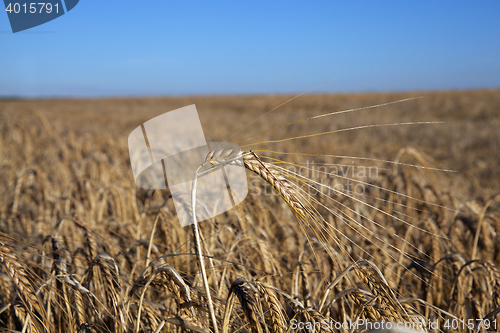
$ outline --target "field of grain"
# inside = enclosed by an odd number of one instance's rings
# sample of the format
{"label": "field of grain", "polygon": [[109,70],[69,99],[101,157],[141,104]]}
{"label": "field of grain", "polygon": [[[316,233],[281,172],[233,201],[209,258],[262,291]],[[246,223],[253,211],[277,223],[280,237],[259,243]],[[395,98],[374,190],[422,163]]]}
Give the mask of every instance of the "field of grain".
{"label": "field of grain", "polygon": [[[304,95],[265,115],[267,111],[294,96],[202,96],[167,98],[68,100],[0,100],[0,330],[12,332],[215,332],[273,332],[306,331],[362,332],[370,329],[369,323],[404,323],[416,330],[435,332],[500,331],[500,195],[496,195],[500,189],[500,91],[484,91],[316,95]],[[235,209],[199,224],[210,292],[215,312],[216,329],[211,318],[190,226],[181,228],[168,190],[146,190],[136,187],[130,166],[127,137],[134,128],[155,116],[194,103],[197,107],[207,141],[230,141],[256,153],[260,161],[254,165],[280,180],[265,179],[247,170],[249,196]],[[334,112],[408,99],[412,100],[281,125]],[[291,190],[299,206],[290,205],[272,187]]]}

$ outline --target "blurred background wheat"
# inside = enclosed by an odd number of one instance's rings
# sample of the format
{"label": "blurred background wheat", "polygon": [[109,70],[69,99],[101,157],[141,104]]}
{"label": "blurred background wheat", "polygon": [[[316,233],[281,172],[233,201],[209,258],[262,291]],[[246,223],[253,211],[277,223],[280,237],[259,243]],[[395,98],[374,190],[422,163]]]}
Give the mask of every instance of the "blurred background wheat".
{"label": "blurred background wheat", "polygon": [[[242,137],[306,117],[420,96],[424,98],[314,121],[306,121],[267,132],[245,142],[275,140],[365,125],[422,121],[445,121],[440,124],[367,128],[253,147],[263,160],[283,167],[264,150],[292,153],[272,156],[296,165],[377,166],[377,176],[365,180],[365,191],[356,196],[337,193],[311,195],[325,223],[310,229],[299,223],[285,202],[261,180],[249,173],[250,194],[236,209],[199,224],[218,325],[223,332],[285,332],[294,328],[291,321],[341,323],[363,319],[372,321],[439,322],[438,326],[428,331],[499,331],[500,265],[500,196],[495,196],[500,186],[499,90],[428,93],[324,94],[302,96],[247,127]],[[180,227],[168,190],[144,190],[136,187],[130,168],[126,136],[132,129],[155,116],[189,104],[197,104],[207,141],[223,141],[235,132],[235,123],[246,124],[292,96],[279,95],[80,100],[0,100],[0,220],[0,326],[4,331],[63,332],[151,332],[184,331],[208,332],[212,329],[190,229]],[[302,155],[298,153],[358,157],[366,159]],[[490,328],[476,326],[480,318],[487,318]],[[450,326],[453,320],[462,320],[456,328]],[[469,319],[476,321],[473,329],[466,324]],[[346,181],[337,177],[331,183]],[[325,237],[317,238],[320,229]],[[429,168],[458,171],[437,171]]]}

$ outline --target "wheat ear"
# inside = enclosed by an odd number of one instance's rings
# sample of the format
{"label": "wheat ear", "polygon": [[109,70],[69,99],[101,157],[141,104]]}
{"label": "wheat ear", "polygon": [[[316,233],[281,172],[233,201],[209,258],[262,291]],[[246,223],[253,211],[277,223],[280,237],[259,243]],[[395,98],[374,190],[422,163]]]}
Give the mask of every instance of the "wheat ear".
{"label": "wheat ear", "polygon": [[[42,325],[46,318],[45,311],[31,284],[28,279],[28,277],[24,269],[10,249],[1,242],[0,243],[0,263],[3,264],[5,271],[13,283],[29,315],[32,319],[32,322],[36,325],[38,332],[48,331],[48,329]],[[38,318],[33,311],[37,311],[43,318]]]}
{"label": "wheat ear", "polygon": [[233,148],[224,148],[220,149],[213,149],[208,155],[204,164],[210,163],[213,166],[217,166],[227,164],[234,164],[242,166],[256,174],[266,181],[276,190],[289,206],[292,210],[293,214],[300,219],[307,220],[308,210],[301,201],[299,195],[290,182],[274,165],[262,161],[255,152],[251,151],[241,152]]}

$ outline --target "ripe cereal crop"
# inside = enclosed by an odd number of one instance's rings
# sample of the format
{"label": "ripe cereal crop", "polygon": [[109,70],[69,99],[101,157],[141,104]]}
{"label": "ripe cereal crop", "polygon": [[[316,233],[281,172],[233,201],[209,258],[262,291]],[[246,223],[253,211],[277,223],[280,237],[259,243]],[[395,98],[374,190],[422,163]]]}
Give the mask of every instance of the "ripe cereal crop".
{"label": "ripe cereal crop", "polygon": [[[406,323],[406,327],[384,331],[473,332],[500,332],[500,165],[500,94],[499,90],[409,93],[304,95],[268,112],[294,96],[208,96],[129,99],[63,100],[0,100],[0,329],[11,332],[270,332],[312,331],[354,332],[375,331],[371,323]],[[242,166],[247,169],[248,197],[234,209],[198,224],[199,244],[194,239],[192,229],[180,226],[169,190],[147,190],[136,187],[130,166],[126,137],[131,130],[158,114],[196,103],[208,142],[232,141],[243,148]],[[225,164],[232,152],[215,149],[207,158],[207,165]],[[197,254],[202,254],[210,298],[207,294]]]}

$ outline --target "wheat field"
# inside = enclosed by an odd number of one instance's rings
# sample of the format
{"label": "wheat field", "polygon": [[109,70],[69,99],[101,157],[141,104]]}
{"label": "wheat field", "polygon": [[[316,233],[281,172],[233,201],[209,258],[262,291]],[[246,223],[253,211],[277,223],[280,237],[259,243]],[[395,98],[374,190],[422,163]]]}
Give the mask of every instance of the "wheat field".
{"label": "wheat field", "polygon": [[[0,330],[11,332],[293,332],[354,332],[375,331],[383,323],[403,323],[413,330],[436,332],[500,332],[500,150],[500,90],[483,91],[357,94],[312,94],[299,97],[264,115],[293,96],[193,96],[162,98],[35,100],[0,100]],[[169,190],[145,190],[134,185],[126,139],[133,128],[158,115],[192,103],[197,106],[207,142],[230,141],[255,154],[245,160],[250,195],[235,209],[199,224],[202,248],[216,324],[212,321],[191,227],[180,227]],[[331,113],[358,108],[366,108],[327,116]],[[374,105],[411,99],[378,107]]]}

